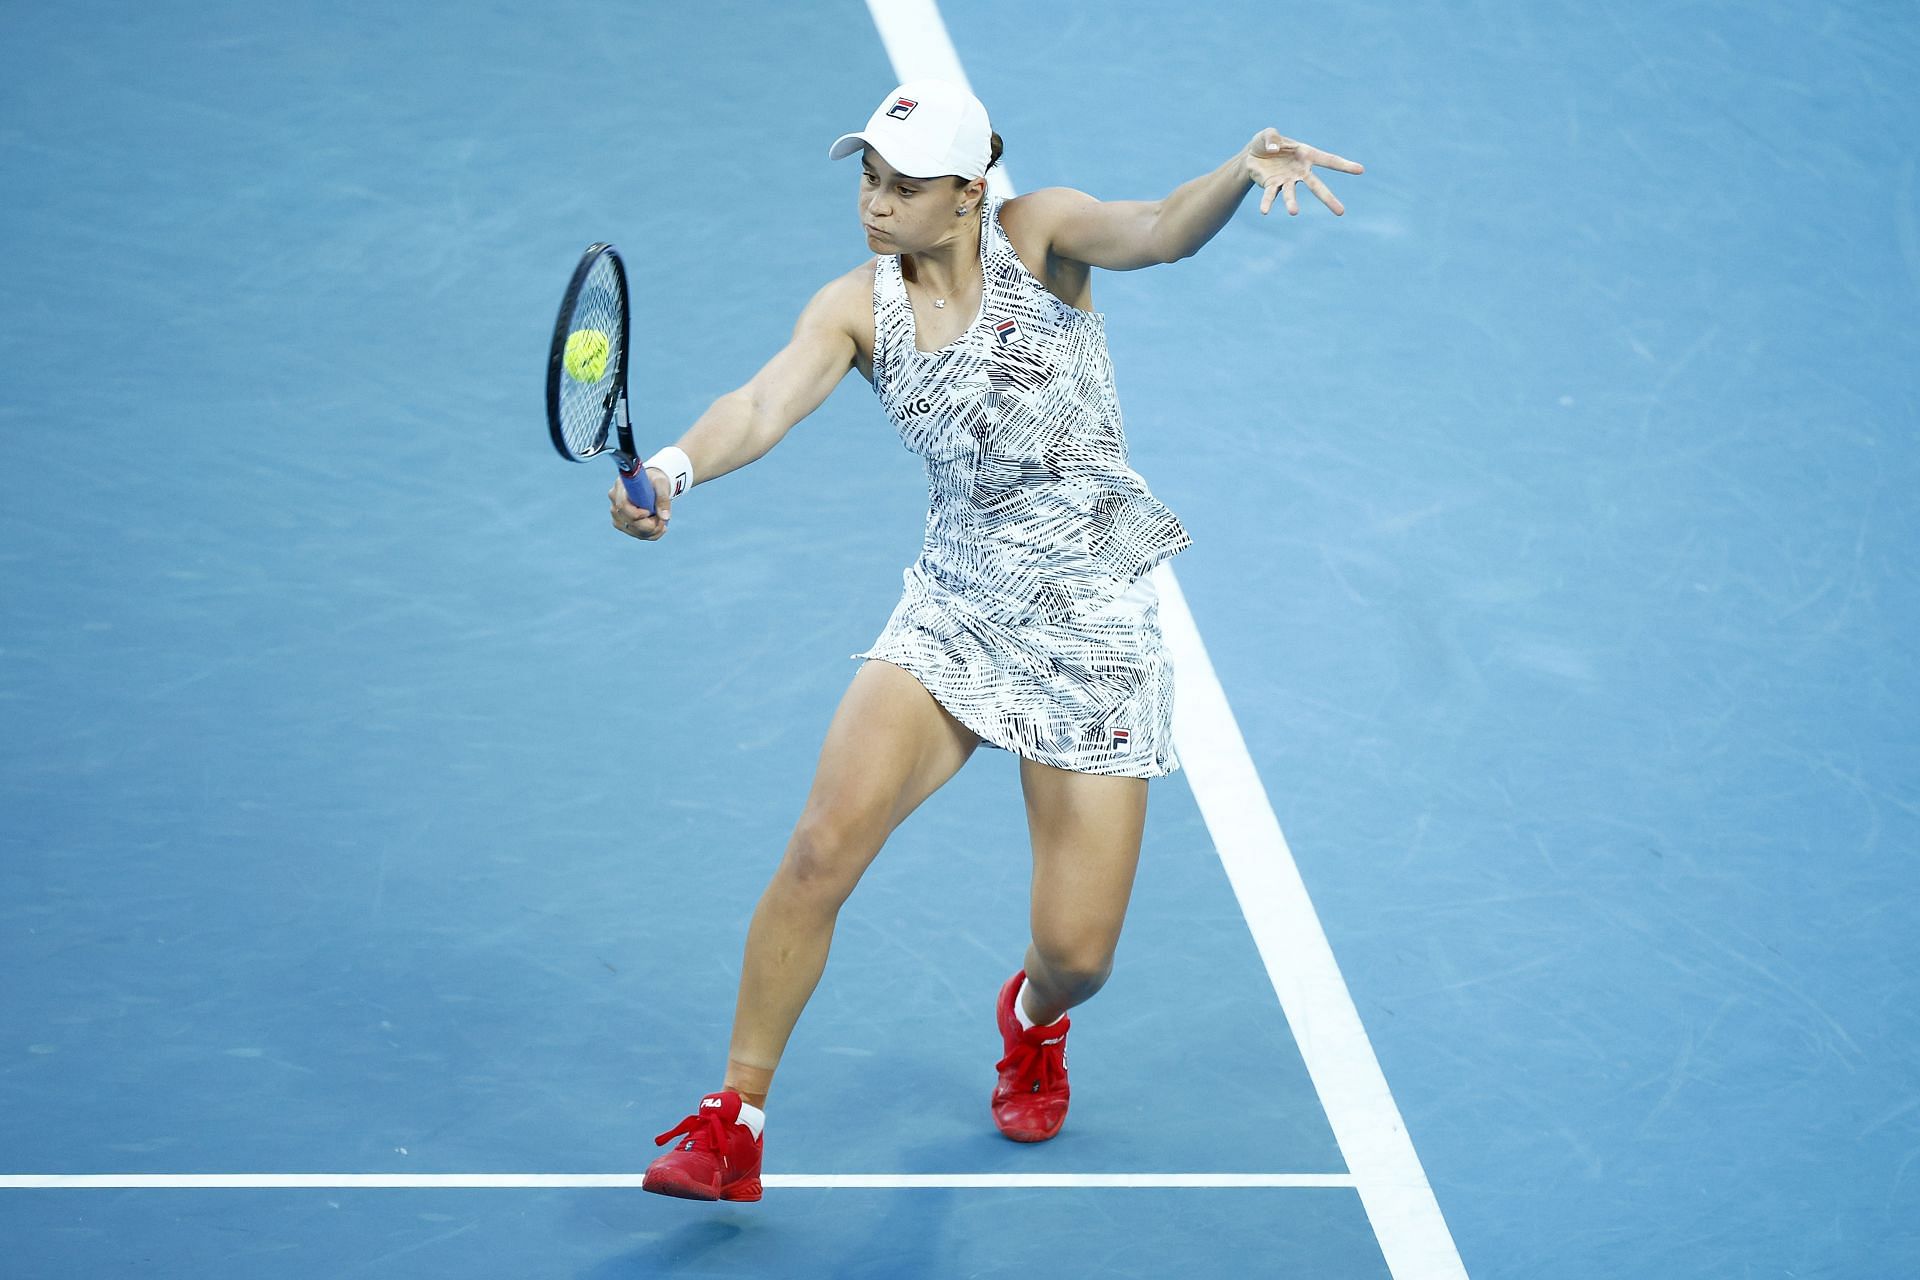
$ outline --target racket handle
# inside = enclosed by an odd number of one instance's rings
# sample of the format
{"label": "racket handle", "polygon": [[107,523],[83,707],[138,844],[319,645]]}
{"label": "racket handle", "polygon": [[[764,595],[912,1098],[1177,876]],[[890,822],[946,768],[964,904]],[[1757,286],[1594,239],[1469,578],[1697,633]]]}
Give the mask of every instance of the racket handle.
{"label": "racket handle", "polygon": [[630,463],[621,463],[620,476],[630,502],[641,509],[650,513],[656,510],[656,497],[653,486],[642,461],[636,458]]}

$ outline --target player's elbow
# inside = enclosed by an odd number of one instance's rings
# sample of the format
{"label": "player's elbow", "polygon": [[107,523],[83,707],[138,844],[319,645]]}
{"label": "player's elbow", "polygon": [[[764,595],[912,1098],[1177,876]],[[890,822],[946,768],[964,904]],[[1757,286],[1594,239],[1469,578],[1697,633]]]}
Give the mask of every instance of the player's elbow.
{"label": "player's elbow", "polygon": [[1168,265],[1194,256],[1200,246],[1186,241],[1163,215],[1164,202],[1155,202],[1146,242],[1148,247],[1148,261],[1142,265]]}
{"label": "player's elbow", "polygon": [[735,413],[739,416],[751,456],[757,459],[773,448],[784,436],[789,426],[776,403],[758,388],[750,385],[729,394],[725,399],[732,399]]}
{"label": "player's elbow", "polygon": [[1125,261],[1115,264],[1115,269],[1130,271],[1173,264],[1191,256],[1193,251],[1183,251],[1176,247],[1155,243]]}

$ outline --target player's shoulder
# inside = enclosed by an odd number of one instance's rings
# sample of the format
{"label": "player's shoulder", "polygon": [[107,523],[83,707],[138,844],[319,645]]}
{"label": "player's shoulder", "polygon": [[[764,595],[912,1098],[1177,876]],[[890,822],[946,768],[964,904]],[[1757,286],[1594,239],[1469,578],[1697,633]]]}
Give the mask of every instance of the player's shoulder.
{"label": "player's shoulder", "polygon": [[869,259],[844,273],[831,279],[817,291],[810,306],[823,305],[833,310],[870,307],[878,259]]}
{"label": "player's shoulder", "polygon": [[1060,238],[1060,229],[1098,202],[1093,196],[1070,187],[1050,187],[1033,190],[1007,200],[1000,206],[999,217],[1003,231],[1021,254],[1023,260],[1030,263],[1049,261]]}
{"label": "player's shoulder", "polygon": [[999,215],[1003,225],[1038,231],[1048,231],[1060,222],[1098,202],[1089,194],[1073,188],[1057,186],[1037,189],[1008,199],[1002,203]]}
{"label": "player's shoulder", "polygon": [[1073,286],[1061,283],[1055,272],[1059,264],[1056,247],[1063,239],[1062,230],[1073,218],[1098,202],[1086,193],[1068,187],[1047,187],[1006,199],[999,208],[999,219],[1002,230],[1029,272],[1047,282],[1050,288],[1065,299],[1071,299]]}
{"label": "player's shoulder", "polygon": [[870,257],[828,283],[828,287],[862,302],[870,302],[879,261],[878,257]]}
{"label": "player's shoulder", "polygon": [[1050,214],[1081,208],[1097,201],[1090,194],[1071,187],[1056,186],[1035,189],[1007,199],[1001,204],[1001,217],[1011,213],[1016,217]]}
{"label": "player's shoulder", "polygon": [[872,296],[878,259],[870,258],[848,271],[831,279],[817,291],[807,307],[808,313],[825,322],[856,330],[863,325],[870,330],[872,322]]}

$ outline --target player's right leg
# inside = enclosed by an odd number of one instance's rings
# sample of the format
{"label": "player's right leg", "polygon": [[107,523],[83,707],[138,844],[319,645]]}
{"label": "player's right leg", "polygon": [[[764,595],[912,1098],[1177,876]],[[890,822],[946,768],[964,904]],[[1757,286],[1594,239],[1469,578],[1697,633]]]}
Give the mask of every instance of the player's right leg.
{"label": "player's right leg", "polygon": [[839,910],[892,831],[966,762],[980,740],[942,708],[913,676],[885,661],[869,660],[856,673],[827,732],[811,792],[775,875],[760,899],[749,927],[724,1090],[703,1099],[700,1110],[662,1138],[685,1134],[677,1149],[653,1163],[644,1182],[647,1189],[692,1198],[759,1199],[759,1110],[791,1033],[824,968]]}
{"label": "player's right leg", "polygon": [[726,1081],[753,1102],[764,1096],[791,1031],[823,971],[838,911],[893,830],[967,761],[980,739],[951,716],[912,675],[885,661],[864,662],[843,698],[827,734],[809,797],[790,839],[784,857],[756,910],[748,933]]}

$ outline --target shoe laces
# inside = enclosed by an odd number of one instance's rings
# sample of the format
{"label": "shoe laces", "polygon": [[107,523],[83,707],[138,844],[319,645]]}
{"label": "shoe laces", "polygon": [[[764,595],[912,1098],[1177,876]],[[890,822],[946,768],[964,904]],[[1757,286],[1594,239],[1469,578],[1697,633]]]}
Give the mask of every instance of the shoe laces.
{"label": "shoe laces", "polygon": [[1065,1058],[1065,1031],[1061,1030],[1055,1035],[1049,1026],[1024,1031],[997,1065],[997,1071],[1014,1073],[1017,1079],[1031,1082],[1028,1093],[1051,1093],[1066,1079]]}
{"label": "shoe laces", "polygon": [[726,1149],[726,1122],[716,1110],[703,1110],[688,1116],[673,1128],[655,1138],[656,1146],[664,1146],[677,1136],[685,1135],[687,1140],[679,1149],[708,1151],[722,1155]]}

